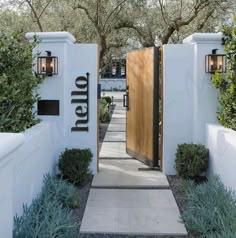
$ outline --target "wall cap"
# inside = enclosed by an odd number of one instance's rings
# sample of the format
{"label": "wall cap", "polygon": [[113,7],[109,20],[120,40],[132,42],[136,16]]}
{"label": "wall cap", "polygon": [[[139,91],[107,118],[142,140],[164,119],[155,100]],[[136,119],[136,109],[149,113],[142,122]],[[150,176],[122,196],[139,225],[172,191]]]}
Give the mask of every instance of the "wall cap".
{"label": "wall cap", "polygon": [[183,40],[183,43],[186,44],[204,44],[217,43],[221,43],[223,35],[220,31],[219,33],[195,33],[189,36]]}
{"label": "wall cap", "polygon": [[25,34],[25,37],[30,41],[32,41],[33,40],[35,35],[37,36],[42,43],[55,43],[59,42],[75,43],[76,41],[75,37],[71,34],[67,32],[29,32]]}
{"label": "wall cap", "polygon": [[229,134],[235,137],[236,139],[236,131],[232,129],[224,127],[223,125],[219,124],[210,123],[206,123],[206,128],[208,129],[212,129],[218,131],[219,131],[223,134]]}
{"label": "wall cap", "polygon": [[25,139],[25,137],[23,133],[0,133],[0,139],[1,143],[0,144],[0,161],[6,157],[8,155],[14,151],[20,146],[24,143]]}

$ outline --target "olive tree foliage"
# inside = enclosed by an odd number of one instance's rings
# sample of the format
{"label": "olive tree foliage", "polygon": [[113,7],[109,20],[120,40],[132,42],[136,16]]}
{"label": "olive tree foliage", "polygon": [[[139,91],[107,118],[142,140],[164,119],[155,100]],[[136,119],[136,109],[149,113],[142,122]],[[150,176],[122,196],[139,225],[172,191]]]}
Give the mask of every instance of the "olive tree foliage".
{"label": "olive tree foliage", "polygon": [[124,9],[127,7],[128,0],[89,0],[77,0],[74,4],[74,9],[80,12],[89,20],[91,28],[90,28],[95,34],[96,39],[100,46],[100,59],[109,58],[108,56],[112,49],[122,48],[126,45],[129,38],[129,28],[125,29],[123,24],[123,20],[125,13]]}
{"label": "olive tree foliage", "polygon": [[121,0],[117,1],[113,0],[75,0],[75,4],[74,9],[82,12],[90,23],[91,28],[95,30],[97,41],[100,45],[101,49],[101,59],[104,59],[110,52],[114,53],[114,49],[120,49],[128,46],[135,47],[139,46],[144,47],[149,47],[164,44],[171,42],[179,42],[184,38],[194,32],[214,32],[219,30],[221,24],[227,20],[235,9],[235,4],[233,0],[221,1],[223,0],[154,0],[150,1],[142,0]]}
{"label": "olive tree foliage", "polygon": [[218,30],[223,21],[231,15],[235,8],[235,3],[231,0],[224,1],[218,0],[152,0],[149,6],[145,5],[147,4],[131,6],[131,8],[134,7],[133,15],[129,14],[126,15],[131,17],[123,20],[126,22],[126,27],[133,30],[136,34],[138,39],[143,47],[147,47],[164,44],[171,42],[179,42],[185,37],[195,32],[214,32]]}
{"label": "olive tree foliage", "polygon": [[112,55],[119,55],[126,50],[141,47],[147,47],[164,44],[171,42],[180,42],[185,37],[195,32],[214,32],[219,30],[222,23],[228,20],[235,10],[235,0],[134,0],[0,0],[0,20],[1,18],[0,30],[10,30],[20,28],[26,31],[67,31],[72,33],[76,38],[78,42],[87,42],[98,43],[100,47],[101,68],[109,61]]}
{"label": "olive tree foliage", "polygon": [[2,0],[1,3],[1,8],[4,8],[9,11],[10,10],[14,13],[20,18],[17,19],[26,19],[29,21],[26,23],[32,23],[36,25],[37,25],[37,31],[44,31],[44,29],[42,23],[42,19],[45,12],[48,7],[52,2],[52,0],[43,0],[39,1],[29,0]]}

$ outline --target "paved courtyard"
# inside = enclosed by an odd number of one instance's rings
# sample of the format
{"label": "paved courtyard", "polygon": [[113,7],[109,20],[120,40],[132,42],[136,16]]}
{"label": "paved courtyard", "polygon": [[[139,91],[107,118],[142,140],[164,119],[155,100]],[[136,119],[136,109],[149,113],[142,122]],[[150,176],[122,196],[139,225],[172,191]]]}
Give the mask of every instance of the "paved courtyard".
{"label": "paved courtyard", "polygon": [[114,103],[116,106],[102,145],[100,153],[99,169],[99,173],[94,176],[85,212],[80,229],[80,233],[96,234],[100,233],[105,234],[149,235],[157,235],[186,236],[187,232],[184,225],[179,218],[180,214],[172,192],[169,188],[169,184],[165,175],[159,171],[149,170],[147,166],[126,154],[125,116],[126,112],[122,105],[122,97],[123,93],[114,93]]}

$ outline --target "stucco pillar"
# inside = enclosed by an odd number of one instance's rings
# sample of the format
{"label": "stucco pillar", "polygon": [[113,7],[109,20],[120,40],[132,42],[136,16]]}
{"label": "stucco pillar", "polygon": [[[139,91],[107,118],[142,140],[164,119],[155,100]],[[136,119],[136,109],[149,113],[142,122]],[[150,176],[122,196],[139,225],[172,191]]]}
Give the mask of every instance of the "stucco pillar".
{"label": "stucco pillar", "polygon": [[205,139],[206,123],[217,123],[217,117],[216,113],[218,105],[217,98],[217,91],[210,81],[211,74],[205,72],[205,57],[207,54],[211,54],[213,49],[218,49],[217,54],[225,53],[222,44],[222,33],[195,33],[185,39],[184,39],[183,43],[193,45],[194,54],[193,55],[193,86],[192,84],[193,93],[193,143],[200,143],[205,144]]}
{"label": "stucco pillar", "polygon": [[[98,151],[97,146],[97,90],[98,68],[98,46],[95,44],[76,44],[74,36],[67,32],[42,32],[38,33],[27,33],[25,37],[32,41],[35,35],[41,42],[34,48],[34,53],[40,53],[40,56],[46,56],[46,51],[50,51],[52,55],[58,57],[58,75],[48,76],[39,88],[40,100],[56,100],[59,105],[59,115],[38,115],[41,120],[51,122],[53,126],[53,138],[55,142],[57,150],[57,154],[54,160],[57,160],[60,153],[66,148],[90,148],[93,154],[92,170],[95,174],[97,171],[97,155]],[[38,109],[38,103],[35,108],[37,114]],[[36,64],[34,69],[36,72]]]}

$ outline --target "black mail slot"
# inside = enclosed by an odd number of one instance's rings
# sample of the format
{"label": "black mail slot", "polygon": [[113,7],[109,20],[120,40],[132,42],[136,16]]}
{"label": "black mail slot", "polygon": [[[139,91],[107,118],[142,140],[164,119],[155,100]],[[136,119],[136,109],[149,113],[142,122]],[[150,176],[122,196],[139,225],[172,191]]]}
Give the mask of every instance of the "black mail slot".
{"label": "black mail slot", "polygon": [[38,115],[42,115],[57,116],[59,115],[59,100],[39,100],[38,103]]}

